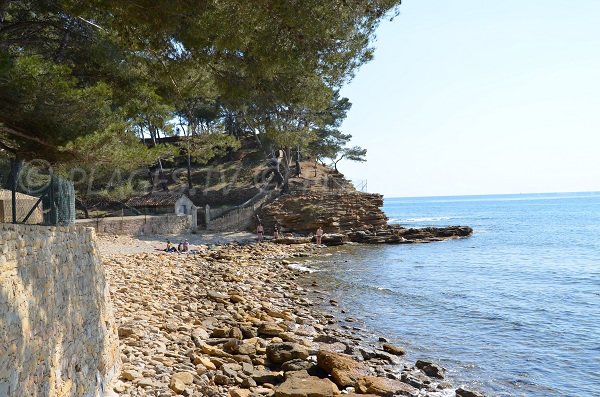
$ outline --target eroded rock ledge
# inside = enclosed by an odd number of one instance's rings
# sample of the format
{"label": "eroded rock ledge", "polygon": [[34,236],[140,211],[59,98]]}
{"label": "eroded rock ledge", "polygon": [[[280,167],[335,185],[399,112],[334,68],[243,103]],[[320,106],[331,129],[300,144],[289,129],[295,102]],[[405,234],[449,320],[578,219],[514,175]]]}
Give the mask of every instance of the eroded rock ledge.
{"label": "eroded rock ledge", "polygon": [[399,225],[388,225],[382,228],[352,231],[346,234],[349,241],[361,243],[374,244],[399,244],[424,243],[468,237],[472,235],[473,229],[467,226],[452,226],[441,228],[432,227],[422,228],[405,228]]}
{"label": "eroded rock ledge", "polygon": [[[452,226],[440,228],[433,227],[421,228],[406,228],[400,225],[387,225],[388,219],[382,210],[383,195],[351,191],[335,192],[298,192],[280,197],[262,209],[260,215],[268,235],[276,224],[283,233],[294,233],[306,236],[314,233],[321,226],[326,234],[322,242],[327,245],[341,245],[348,242],[371,244],[394,244],[425,243],[472,236],[473,228],[466,226]],[[315,240],[308,237],[293,237],[289,235],[275,242],[286,244],[303,243]]]}
{"label": "eroded rock ledge", "polygon": [[267,231],[272,231],[276,223],[282,231],[304,234],[314,233],[319,226],[327,233],[340,233],[353,229],[376,228],[386,226],[388,219],[381,209],[383,205],[383,196],[379,194],[374,194],[350,191],[346,192],[329,193],[299,192],[282,196],[265,206],[261,211],[260,216]]}

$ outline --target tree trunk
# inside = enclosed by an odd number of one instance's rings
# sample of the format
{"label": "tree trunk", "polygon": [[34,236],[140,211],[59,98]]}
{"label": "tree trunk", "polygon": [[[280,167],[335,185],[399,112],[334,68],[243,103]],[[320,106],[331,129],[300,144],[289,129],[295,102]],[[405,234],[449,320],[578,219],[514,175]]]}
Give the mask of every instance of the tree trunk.
{"label": "tree trunk", "polygon": [[187,171],[188,185],[188,189],[190,190],[194,189],[193,188],[191,173],[191,157],[188,153],[187,158]]}
{"label": "tree trunk", "polygon": [[295,176],[298,177],[301,175],[300,155],[300,149],[301,148],[297,147],[296,157],[295,164],[296,169],[295,170]]}
{"label": "tree trunk", "polygon": [[291,149],[287,148],[284,151],[284,169],[283,180],[282,193],[289,193],[289,188],[290,166],[289,162],[290,156],[290,150]]}
{"label": "tree trunk", "polygon": [[[159,175],[159,177],[161,181],[161,187],[163,191],[168,191],[168,187],[164,177],[164,172],[161,159],[158,159]],[[157,145],[157,141],[158,129],[155,127],[150,126],[149,129],[150,132],[152,137],[153,146],[156,147]]]}
{"label": "tree trunk", "polygon": [[88,219],[89,219],[89,212],[87,207],[81,200],[76,198],[75,200],[76,204],[78,204],[80,209],[83,210],[85,218]]}

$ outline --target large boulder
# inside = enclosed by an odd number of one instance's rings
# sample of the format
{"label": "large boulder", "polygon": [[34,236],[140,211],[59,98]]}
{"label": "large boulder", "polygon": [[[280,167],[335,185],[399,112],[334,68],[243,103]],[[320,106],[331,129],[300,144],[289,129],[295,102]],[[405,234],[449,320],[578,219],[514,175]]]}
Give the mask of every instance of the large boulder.
{"label": "large boulder", "polygon": [[397,380],[386,378],[369,376],[358,379],[355,386],[357,392],[361,394],[373,394],[384,397],[401,396],[406,396],[415,397],[419,395],[419,390],[407,384]]}
{"label": "large boulder", "polygon": [[[345,234],[337,233],[330,233],[322,235],[321,243],[327,246],[339,246],[344,244],[348,239],[346,235]],[[312,242],[316,242],[316,236],[312,238]]]}
{"label": "large boulder", "polygon": [[332,397],[341,393],[335,384],[328,379],[323,379],[311,376],[305,371],[299,371],[296,373],[288,373],[285,382],[278,386],[275,390],[275,397]]}
{"label": "large boulder", "polygon": [[401,348],[388,343],[384,343],[382,347],[385,352],[389,353],[394,355],[401,356],[405,354],[405,350]]}
{"label": "large boulder", "polygon": [[428,361],[422,360],[417,360],[417,361],[415,366],[420,369],[428,376],[440,379],[444,379],[444,370],[438,365]]}
{"label": "large boulder", "polygon": [[285,342],[283,343],[273,343],[267,346],[266,350],[267,356],[272,363],[277,364],[281,364],[294,359],[300,359],[304,360],[308,358],[309,354],[308,350],[303,346],[296,343]]}
{"label": "large boulder", "polygon": [[360,377],[369,374],[369,370],[365,365],[354,360],[351,356],[344,354],[321,349],[317,354],[317,360],[318,366],[329,374],[338,386],[343,387],[353,386]]}
{"label": "large boulder", "polygon": [[284,330],[278,323],[274,322],[264,322],[259,325],[258,330],[258,335],[263,336],[273,337],[280,336],[284,331]]}
{"label": "large boulder", "polygon": [[455,393],[457,397],[484,397],[484,395],[478,392],[467,390],[462,388],[458,388]]}

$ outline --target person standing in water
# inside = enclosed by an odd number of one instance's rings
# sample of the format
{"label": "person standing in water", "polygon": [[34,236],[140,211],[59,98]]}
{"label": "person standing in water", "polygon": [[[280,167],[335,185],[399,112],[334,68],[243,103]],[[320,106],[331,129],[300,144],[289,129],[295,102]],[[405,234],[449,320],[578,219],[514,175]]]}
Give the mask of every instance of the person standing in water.
{"label": "person standing in water", "polygon": [[279,239],[279,231],[278,226],[276,223],[274,227],[274,231],[273,238],[275,239]]}

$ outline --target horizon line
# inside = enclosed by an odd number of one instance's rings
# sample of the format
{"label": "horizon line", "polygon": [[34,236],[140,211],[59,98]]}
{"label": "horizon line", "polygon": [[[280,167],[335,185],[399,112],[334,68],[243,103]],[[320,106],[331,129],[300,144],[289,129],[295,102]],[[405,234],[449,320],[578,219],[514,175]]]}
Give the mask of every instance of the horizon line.
{"label": "horizon line", "polygon": [[430,195],[418,196],[414,195],[408,196],[402,196],[382,195],[386,198],[441,198],[464,197],[476,197],[499,196],[508,196],[531,195],[548,195],[571,194],[577,195],[590,194],[600,194],[600,190],[598,191],[567,191],[545,192],[526,192],[514,193],[496,193],[474,194],[462,194],[440,195]]}

